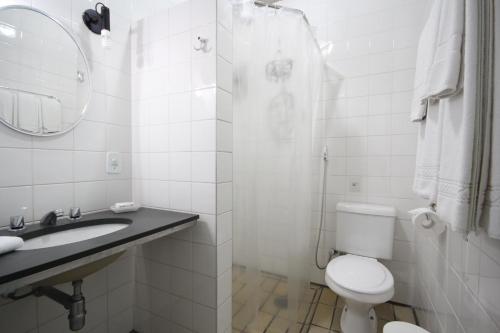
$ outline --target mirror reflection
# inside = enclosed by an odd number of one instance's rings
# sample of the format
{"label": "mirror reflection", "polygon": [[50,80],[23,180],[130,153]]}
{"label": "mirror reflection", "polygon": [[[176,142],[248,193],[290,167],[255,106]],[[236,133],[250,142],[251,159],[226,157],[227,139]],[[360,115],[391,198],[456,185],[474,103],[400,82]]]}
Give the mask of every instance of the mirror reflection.
{"label": "mirror reflection", "polygon": [[88,65],[82,50],[70,32],[61,23],[42,12],[27,7],[17,6],[0,8],[0,121],[11,128],[30,135],[45,136],[62,133],[74,127],[83,116],[90,96],[91,88]]}

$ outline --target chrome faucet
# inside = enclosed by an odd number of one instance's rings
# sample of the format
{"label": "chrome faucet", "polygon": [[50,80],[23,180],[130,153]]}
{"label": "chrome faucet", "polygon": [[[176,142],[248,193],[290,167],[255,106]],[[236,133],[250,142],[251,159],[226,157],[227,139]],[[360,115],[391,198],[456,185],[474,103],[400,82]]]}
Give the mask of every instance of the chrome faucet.
{"label": "chrome faucet", "polygon": [[10,230],[18,231],[23,229],[25,225],[24,216],[19,215],[17,216],[11,216],[10,219]]}
{"label": "chrome faucet", "polygon": [[64,211],[62,209],[58,209],[45,214],[40,220],[40,225],[48,226],[49,225],[55,225],[57,221],[57,218],[62,216],[64,215]]}

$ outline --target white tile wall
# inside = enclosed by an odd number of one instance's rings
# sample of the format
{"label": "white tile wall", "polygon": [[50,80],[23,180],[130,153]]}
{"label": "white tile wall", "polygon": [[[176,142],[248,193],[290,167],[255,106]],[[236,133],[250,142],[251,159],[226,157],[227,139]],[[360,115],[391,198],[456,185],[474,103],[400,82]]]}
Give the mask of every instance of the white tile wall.
{"label": "white tile wall", "polygon": [[[220,25],[223,17],[216,9],[229,6],[225,1],[207,0],[188,0],[161,6],[157,3],[137,1],[138,7],[149,6],[132,23],[132,71],[133,93],[132,130],[134,200],[141,202],[144,206],[198,213],[201,219],[195,228],[152,243],[139,249],[136,270],[136,305],[134,313],[135,328],[140,331],[154,331],[159,327],[167,327],[176,332],[225,332],[230,330],[230,316],[221,316],[220,311],[228,311],[227,302],[231,283],[226,280],[231,267],[220,263],[226,263],[231,247],[231,215],[217,216],[222,204],[224,213],[231,210],[230,191],[224,191],[224,197],[219,193],[221,188],[232,188],[230,118],[218,116],[232,114],[230,88],[222,91],[217,60],[223,49],[219,45],[221,29],[225,29],[224,41],[230,38],[230,27]],[[208,52],[194,51],[198,36],[208,39]],[[229,66],[222,71],[226,77],[233,75]],[[225,137],[221,139],[220,130],[223,126]],[[226,8],[225,15],[233,15]]]}
{"label": "white tile wall", "polygon": [[[90,33],[81,20],[81,13],[93,5],[86,0],[59,1],[1,0],[0,5],[13,4],[32,5],[60,18],[78,37],[91,63],[94,86],[91,103],[83,121],[75,129],[64,135],[47,138],[32,138],[12,131],[0,125],[0,159],[3,163],[0,178],[0,227],[8,224],[9,216],[23,214],[27,221],[34,221],[50,210],[62,208],[67,212],[71,206],[80,206],[83,212],[105,209],[113,202],[131,200],[130,115],[130,55],[129,51],[130,1],[106,1],[112,8],[112,30],[113,48],[107,53],[101,48],[99,36]],[[133,304],[132,298],[117,299],[115,295],[122,294],[121,288],[133,282],[132,270],[134,258],[129,252],[111,266],[85,279],[83,286],[87,300],[87,323],[84,332],[129,332],[133,327],[130,315]],[[44,298],[30,298],[16,302],[0,301],[0,331],[13,333],[22,332],[61,332],[69,330],[65,312],[62,307]],[[108,150],[121,152],[124,173],[111,177],[105,173],[105,154]],[[59,287],[69,290],[67,285]]]}
{"label": "white tile wall", "polygon": [[417,280],[418,290],[417,305],[419,309],[417,313],[419,319],[423,326],[433,332],[496,332],[500,330],[498,291],[500,286],[499,274],[500,270],[500,264],[498,259],[500,251],[500,242],[487,237],[484,233],[469,236],[469,241],[465,240],[463,235],[449,230],[446,234],[439,238],[417,230]]}

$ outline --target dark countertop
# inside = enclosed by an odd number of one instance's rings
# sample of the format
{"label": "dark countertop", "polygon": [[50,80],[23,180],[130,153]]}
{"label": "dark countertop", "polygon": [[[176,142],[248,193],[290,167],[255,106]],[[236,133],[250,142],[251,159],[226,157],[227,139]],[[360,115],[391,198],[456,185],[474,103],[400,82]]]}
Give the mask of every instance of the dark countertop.
{"label": "dark countertop", "polygon": [[[0,284],[5,283],[37,273],[118,246],[197,220],[199,215],[160,210],[142,208],[135,212],[116,214],[110,211],[85,215],[75,222],[64,219],[58,220],[57,225],[73,224],[85,221],[108,218],[130,219],[132,222],[128,227],[106,235],[82,241],[48,248],[32,250],[16,251],[0,255]],[[0,230],[0,236],[16,236],[23,237],[23,234],[39,233],[40,229],[53,228],[49,226],[43,227],[38,224],[28,226],[21,232],[15,234],[7,230]]]}

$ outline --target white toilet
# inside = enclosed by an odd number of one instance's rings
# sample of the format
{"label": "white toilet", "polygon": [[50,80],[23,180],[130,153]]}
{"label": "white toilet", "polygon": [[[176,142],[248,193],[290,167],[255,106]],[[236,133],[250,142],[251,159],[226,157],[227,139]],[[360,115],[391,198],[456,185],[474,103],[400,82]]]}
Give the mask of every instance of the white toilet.
{"label": "white toilet", "polygon": [[410,323],[395,321],[386,324],[383,329],[383,333],[429,333],[428,331]]}
{"label": "white toilet", "polygon": [[325,276],[326,283],[334,292],[344,298],[346,304],[341,315],[341,328],[343,333],[377,333],[377,318],[373,307],[377,304],[385,303],[394,296],[394,280],[390,271],[376,259],[392,259],[392,253],[396,211],[393,207],[355,203],[337,203],[337,216],[336,249],[347,254],[336,257],[327,266]]}

